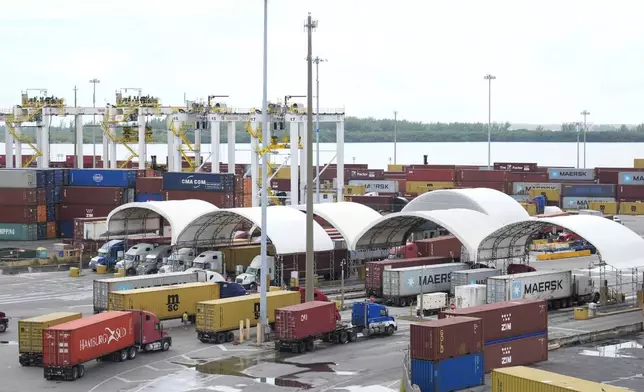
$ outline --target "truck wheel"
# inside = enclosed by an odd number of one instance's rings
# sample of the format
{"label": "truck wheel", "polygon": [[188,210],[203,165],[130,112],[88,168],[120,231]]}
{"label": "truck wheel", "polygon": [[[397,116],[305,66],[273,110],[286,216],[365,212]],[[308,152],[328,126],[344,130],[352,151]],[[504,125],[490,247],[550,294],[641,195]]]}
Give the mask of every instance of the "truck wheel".
{"label": "truck wheel", "polygon": [[348,341],[348,335],[347,331],[343,331],[340,333],[339,342],[341,344],[346,344]]}
{"label": "truck wheel", "polygon": [[136,276],[137,274],[137,273],[136,269],[132,268],[131,268],[127,270],[126,273],[127,276]]}
{"label": "truck wheel", "polygon": [[257,285],[255,283],[251,283],[249,286],[249,291],[253,292],[257,291]]}
{"label": "truck wheel", "polygon": [[314,351],[315,349],[315,344],[313,339],[310,339],[306,341],[306,350],[310,352]]}
{"label": "truck wheel", "polygon": [[355,331],[351,331],[349,334],[349,342],[355,342],[357,339],[357,332]]}
{"label": "truck wheel", "polygon": [[231,331],[230,331],[226,333],[226,342],[228,342],[229,343],[234,341],[235,337],[234,333]]}
{"label": "truck wheel", "polygon": [[132,360],[132,359],[136,358],[137,353],[137,349],[134,347],[130,347],[127,351],[127,355],[128,359]]}
{"label": "truck wheel", "polygon": [[279,341],[275,341],[274,344],[274,349],[279,352],[280,350],[281,352],[281,343]]}
{"label": "truck wheel", "polygon": [[403,298],[399,300],[399,306],[401,307],[405,307],[407,306],[407,302],[406,299]]}
{"label": "truck wheel", "polygon": [[3,323],[0,323],[0,333],[5,332],[7,328],[7,325]]}
{"label": "truck wheel", "polygon": [[29,366],[30,364],[29,360],[25,359],[26,358],[19,357],[19,364],[22,366]]}
{"label": "truck wheel", "polygon": [[78,365],[79,373],[79,378],[83,378],[85,373],[84,365]]}
{"label": "truck wheel", "polygon": [[298,345],[299,352],[302,353],[306,352],[306,343],[304,341],[300,341]]}
{"label": "truck wheel", "polygon": [[218,333],[216,339],[217,337],[217,342],[218,344],[222,344],[225,343],[226,339],[226,335],[223,333]]}
{"label": "truck wheel", "polygon": [[294,342],[291,346],[291,349],[292,353],[297,354],[299,353],[299,344],[295,343]]}
{"label": "truck wheel", "polygon": [[121,350],[119,354],[119,362],[121,362],[126,361],[128,357],[128,353],[127,350]]}
{"label": "truck wheel", "polygon": [[391,325],[389,325],[386,329],[386,334],[390,336],[394,334],[394,327]]}
{"label": "truck wheel", "polygon": [[168,351],[170,347],[170,343],[167,340],[162,343],[162,351]]}
{"label": "truck wheel", "polygon": [[72,367],[72,373],[70,379],[70,381],[74,381],[79,378],[78,377],[79,371],[77,366],[73,366],[75,367]]}

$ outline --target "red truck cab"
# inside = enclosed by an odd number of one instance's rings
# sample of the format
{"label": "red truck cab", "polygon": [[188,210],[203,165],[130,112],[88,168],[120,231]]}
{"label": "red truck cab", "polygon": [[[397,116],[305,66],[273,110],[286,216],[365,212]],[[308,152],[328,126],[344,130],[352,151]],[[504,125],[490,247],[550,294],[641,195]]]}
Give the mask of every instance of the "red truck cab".
{"label": "red truck cab", "polygon": [[142,310],[132,310],[134,331],[136,331],[135,342],[143,351],[156,351],[160,350],[167,351],[171,344],[171,338],[166,331],[164,331],[160,321],[154,313]]}

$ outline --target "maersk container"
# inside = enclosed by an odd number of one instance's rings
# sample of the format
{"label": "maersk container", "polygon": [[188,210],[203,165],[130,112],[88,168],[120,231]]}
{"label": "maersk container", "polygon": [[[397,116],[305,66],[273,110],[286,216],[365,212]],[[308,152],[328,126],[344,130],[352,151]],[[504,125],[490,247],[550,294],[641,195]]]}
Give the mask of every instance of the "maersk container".
{"label": "maersk container", "polygon": [[0,240],[15,241],[34,241],[38,239],[37,237],[38,233],[37,224],[28,224],[6,223],[0,223]]}
{"label": "maersk container", "polygon": [[470,266],[464,263],[448,263],[428,266],[419,266],[396,269],[385,269],[383,272],[383,296],[388,302],[392,302],[397,305],[406,306],[409,301],[413,301],[417,295],[421,293],[421,286],[423,293],[439,292],[449,292],[450,288],[451,272],[466,269]]}
{"label": "maersk container", "polygon": [[38,188],[38,183],[37,176],[36,172],[32,170],[16,169],[5,169],[0,171],[0,183],[3,188]]}
{"label": "maersk container", "polygon": [[497,369],[492,371],[491,382],[492,392],[530,391],[539,392],[626,392],[631,390],[616,386],[581,379],[533,368],[521,366],[515,366],[502,369]]}
{"label": "maersk container", "polygon": [[488,278],[487,283],[487,302],[492,303],[510,301],[523,299],[540,300],[552,300],[572,297],[572,271],[546,270],[540,270],[540,271],[492,277]]}
{"label": "maersk container", "polygon": [[562,203],[561,208],[565,210],[576,210],[589,209],[589,203],[594,202],[602,203],[611,202],[615,202],[615,198],[603,197],[562,197]]}
{"label": "maersk container", "polygon": [[[482,353],[468,355],[440,361],[411,360],[411,383],[417,385],[421,391],[442,392],[448,392],[455,391],[482,385],[484,382],[484,362]],[[515,391],[508,388],[507,391]]]}
{"label": "maersk container", "polygon": [[129,188],[134,188],[136,181],[136,170],[110,169],[71,169],[69,172],[69,186],[95,186],[106,187]]}
{"label": "maersk container", "polygon": [[456,286],[454,295],[455,303],[456,308],[465,308],[483,305],[486,304],[486,296],[487,286],[484,284],[470,284],[466,285]]}
{"label": "maersk container", "polygon": [[234,174],[222,173],[207,173],[175,172],[163,173],[163,190],[190,190],[201,191],[222,192],[234,190]]}
{"label": "maersk container", "polygon": [[481,268],[477,269],[471,269],[459,271],[455,271],[452,273],[450,285],[450,294],[454,295],[454,288],[458,286],[476,284],[480,284],[485,285],[488,277],[501,275],[502,270],[491,268]]}
{"label": "maersk container", "polygon": [[563,184],[561,193],[563,197],[599,197],[614,198],[616,185],[600,184],[580,184],[582,185],[574,184]]}

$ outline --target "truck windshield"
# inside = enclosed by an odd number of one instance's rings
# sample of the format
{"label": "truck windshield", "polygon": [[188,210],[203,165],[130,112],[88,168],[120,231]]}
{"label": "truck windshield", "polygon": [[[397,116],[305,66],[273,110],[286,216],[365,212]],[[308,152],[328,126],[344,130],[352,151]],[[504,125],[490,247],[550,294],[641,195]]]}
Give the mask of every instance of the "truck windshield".
{"label": "truck windshield", "polygon": [[102,248],[98,250],[98,254],[101,255],[106,255],[108,254],[108,250]]}
{"label": "truck windshield", "polygon": [[251,267],[248,267],[246,273],[253,275],[257,275],[257,277],[260,273],[260,269]]}
{"label": "truck windshield", "polygon": [[130,254],[126,254],[124,257],[125,260],[128,261],[134,261],[138,260],[139,256],[132,255]]}
{"label": "truck windshield", "polygon": [[195,261],[194,263],[193,261],[193,266],[196,268],[204,269],[204,262],[200,261]]}

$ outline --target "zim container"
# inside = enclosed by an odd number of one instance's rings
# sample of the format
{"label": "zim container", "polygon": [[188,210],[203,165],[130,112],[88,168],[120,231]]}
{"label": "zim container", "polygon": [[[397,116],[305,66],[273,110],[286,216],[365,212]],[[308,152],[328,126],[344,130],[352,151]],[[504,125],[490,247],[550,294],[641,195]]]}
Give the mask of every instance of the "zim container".
{"label": "zim container", "polygon": [[521,366],[517,366],[503,369],[492,370],[491,381],[492,392],[531,391],[542,392],[625,392],[630,390],[612,385],[594,382],[537,369]]}
{"label": "zim container", "polygon": [[111,211],[115,208],[115,206],[105,205],[89,205],[61,204],[60,208],[59,219],[62,220],[72,220],[76,218],[86,218],[107,217]]}
{"label": "zim container", "polygon": [[502,302],[466,308],[444,311],[439,314],[439,318],[444,318],[464,316],[480,318],[483,320],[484,340],[486,344],[491,344],[500,340],[547,330],[548,324],[547,302],[544,300],[517,300],[519,301]]}
{"label": "zim container", "polygon": [[185,200],[194,199],[206,201],[220,208],[234,208],[234,198],[232,193],[228,192],[193,191],[179,190],[167,190],[163,192],[164,200]]}
{"label": "zim container", "polygon": [[39,200],[39,189],[33,188],[0,188],[0,206],[33,206],[39,204],[43,204],[44,200]]}
{"label": "zim container", "polygon": [[28,224],[6,223],[0,223],[0,240],[21,241],[33,241],[37,240],[37,224]]}
{"label": "zim container", "polygon": [[123,188],[131,188],[135,187],[136,179],[136,170],[124,169],[69,169],[69,185],[72,186],[116,187]]}
{"label": "zim container", "polygon": [[17,206],[0,206],[0,219],[5,223],[30,224],[39,222],[38,207],[34,206],[33,207]]}
{"label": "zim container", "polygon": [[[450,392],[477,386],[482,385],[484,381],[484,366],[482,353],[473,354],[439,361],[411,360],[411,383],[417,385],[421,391],[440,392]],[[505,388],[504,392],[514,392],[515,390]]]}
{"label": "zim container", "polygon": [[461,255],[462,244],[455,236],[451,235],[441,236],[433,238],[420,240],[413,242],[417,245],[419,254],[423,257],[432,256],[437,256],[454,258],[458,259]]}
{"label": "zim container", "polygon": [[277,340],[285,341],[295,341],[310,337],[318,336],[322,334],[334,331],[336,327],[336,304],[333,302],[312,301],[281,308],[275,309],[275,325],[274,329]]}
{"label": "zim container", "polygon": [[514,366],[529,365],[539,362],[548,360],[548,339],[547,332],[534,335],[530,335],[495,344],[485,345],[484,350],[485,373],[488,373],[494,369]]}
{"label": "zim container", "polygon": [[373,295],[378,297],[382,297],[382,285],[383,271],[388,268],[401,268],[424,265],[432,265],[451,262],[451,258],[439,257],[420,257],[422,258],[399,259],[391,259],[378,261],[374,261],[365,263],[365,289],[368,295]]}
{"label": "zim container", "polygon": [[88,204],[89,201],[96,205],[104,205],[115,206],[125,203],[124,188],[110,187],[100,187],[86,186],[84,187],[63,187],[61,194],[61,203],[79,205]]}
{"label": "zim container", "polygon": [[70,321],[82,318],[82,313],[64,312],[57,312],[20,320],[18,322],[18,333],[19,353],[42,353],[43,347],[43,331],[47,328]]}
{"label": "zim container", "polygon": [[435,320],[419,323],[412,323],[410,326],[410,352],[412,360],[417,359],[429,361],[438,361],[470,354],[479,353],[483,350],[483,323],[481,319],[469,317],[458,317],[454,318]]}

